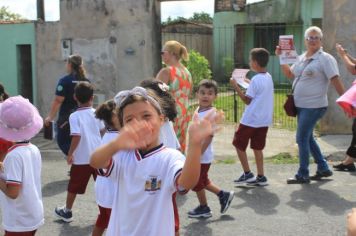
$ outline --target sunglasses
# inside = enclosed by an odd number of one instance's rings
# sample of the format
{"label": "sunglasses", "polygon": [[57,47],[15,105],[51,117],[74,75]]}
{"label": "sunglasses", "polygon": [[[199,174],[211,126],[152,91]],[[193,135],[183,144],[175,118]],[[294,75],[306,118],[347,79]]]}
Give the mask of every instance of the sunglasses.
{"label": "sunglasses", "polygon": [[317,36],[309,36],[305,39],[308,41],[317,41],[321,40],[321,37]]}

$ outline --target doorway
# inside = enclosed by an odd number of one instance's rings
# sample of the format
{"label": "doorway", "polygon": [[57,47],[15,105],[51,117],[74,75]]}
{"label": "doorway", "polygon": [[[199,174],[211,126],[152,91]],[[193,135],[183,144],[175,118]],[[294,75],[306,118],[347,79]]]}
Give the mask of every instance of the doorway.
{"label": "doorway", "polygon": [[23,96],[24,97],[29,99],[32,104],[33,102],[33,91],[32,64],[31,47],[30,43],[25,45],[17,45],[18,71],[18,88],[19,94]]}

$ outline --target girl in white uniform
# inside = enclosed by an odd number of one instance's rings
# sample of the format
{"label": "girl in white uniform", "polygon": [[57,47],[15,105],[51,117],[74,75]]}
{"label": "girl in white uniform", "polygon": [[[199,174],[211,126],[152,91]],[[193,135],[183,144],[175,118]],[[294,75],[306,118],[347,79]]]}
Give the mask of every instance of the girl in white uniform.
{"label": "girl in white uniform", "polygon": [[185,192],[195,186],[199,177],[200,167],[201,143],[213,133],[214,119],[210,116],[200,121],[196,115],[188,131],[190,135],[186,160],[179,151],[167,148],[159,142],[159,133],[163,120],[161,108],[154,95],[149,95],[146,90],[140,87],[135,87],[134,89],[120,92],[114,99],[119,110],[118,117],[122,128],[118,137],[109,143],[99,148],[92,154],[91,165],[96,168],[104,168],[101,172],[118,183],[114,199],[110,221],[106,235],[119,236],[174,236],[174,216],[172,200],[172,194],[177,191]]}

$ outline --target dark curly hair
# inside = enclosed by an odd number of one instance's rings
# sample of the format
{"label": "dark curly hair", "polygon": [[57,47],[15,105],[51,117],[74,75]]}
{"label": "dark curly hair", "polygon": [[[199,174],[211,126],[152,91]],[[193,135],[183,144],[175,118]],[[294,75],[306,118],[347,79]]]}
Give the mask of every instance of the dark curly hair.
{"label": "dark curly hair", "polygon": [[9,96],[5,91],[5,90],[4,86],[0,83],[0,102],[6,100]]}
{"label": "dark curly hair", "polygon": [[163,115],[169,119],[170,121],[174,121],[174,120],[177,116],[177,114],[176,103],[173,97],[170,93],[170,92],[162,88],[165,84],[162,81],[154,79],[149,79],[151,80],[143,80],[140,84],[141,87],[151,90],[160,98],[159,102],[162,109]]}
{"label": "dark curly hair", "polygon": [[112,121],[112,116],[115,111],[116,107],[116,105],[113,99],[112,99],[105,102],[98,107],[95,112],[95,117],[98,119],[103,120],[106,126],[110,128],[116,128]]}

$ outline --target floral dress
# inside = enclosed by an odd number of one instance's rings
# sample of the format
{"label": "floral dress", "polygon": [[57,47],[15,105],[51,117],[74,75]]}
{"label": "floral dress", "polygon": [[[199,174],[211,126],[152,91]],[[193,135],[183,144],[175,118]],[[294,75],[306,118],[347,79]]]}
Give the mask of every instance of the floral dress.
{"label": "floral dress", "polygon": [[176,133],[178,139],[181,146],[181,150],[184,154],[186,145],[186,133],[188,125],[190,118],[188,111],[189,103],[188,105],[189,98],[192,88],[192,78],[190,72],[184,67],[180,68],[176,67],[170,67],[170,80],[169,85],[170,91],[176,102],[177,113],[177,117],[174,122],[174,129]]}

